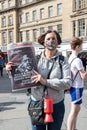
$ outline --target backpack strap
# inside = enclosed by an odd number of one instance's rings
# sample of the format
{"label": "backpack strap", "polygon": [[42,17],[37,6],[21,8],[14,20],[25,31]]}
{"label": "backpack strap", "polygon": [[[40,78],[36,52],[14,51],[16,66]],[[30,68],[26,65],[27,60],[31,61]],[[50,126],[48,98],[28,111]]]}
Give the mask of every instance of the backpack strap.
{"label": "backpack strap", "polygon": [[63,72],[62,65],[64,61],[64,56],[63,55],[59,55],[59,62],[61,73],[61,78],[63,78]]}
{"label": "backpack strap", "polygon": [[[41,97],[46,97],[44,96],[48,95],[48,91],[47,86],[45,86],[43,92],[43,96]],[[54,63],[53,61],[53,63],[49,72],[47,76],[47,79],[49,79],[51,71],[52,71],[54,64],[57,58],[56,56]]]}
{"label": "backpack strap", "polygon": [[[74,77],[72,81],[73,81],[73,83],[76,78],[79,72],[79,70],[78,70]],[[74,57],[76,58],[73,58],[70,64],[71,67],[72,62],[78,57]]]}
{"label": "backpack strap", "polygon": [[73,58],[70,64],[71,66],[72,62],[78,57],[74,57],[76,58]]}

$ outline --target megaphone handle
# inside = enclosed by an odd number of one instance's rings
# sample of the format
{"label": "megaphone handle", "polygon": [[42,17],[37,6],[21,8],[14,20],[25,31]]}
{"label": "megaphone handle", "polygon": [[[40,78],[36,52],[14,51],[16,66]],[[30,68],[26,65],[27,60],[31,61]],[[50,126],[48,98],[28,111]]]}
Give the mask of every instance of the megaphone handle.
{"label": "megaphone handle", "polygon": [[48,130],[48,124],[46,124],[46,130]]}

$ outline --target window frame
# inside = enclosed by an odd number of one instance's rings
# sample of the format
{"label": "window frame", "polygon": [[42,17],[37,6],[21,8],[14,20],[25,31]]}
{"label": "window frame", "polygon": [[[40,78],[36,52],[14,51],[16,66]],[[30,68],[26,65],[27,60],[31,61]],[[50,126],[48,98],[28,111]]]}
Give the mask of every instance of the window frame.
{"label": "window frame", "polygon": [[29,41],[30,39],[30,30],[26,30],[26,40]]}
{"label": "window frame", "polygon": [[37,29],[33,29],[33,38],[35,42],[37,39]]}
{"label": "window frame", "polygon": [[61,38],[62,36],[62,24],[58,24],[57,26],[57,30]]}
{"label": "window frame", "polygon": [[6,27],[6,17],[2,17],[2,27]]}
{"label": "window frame", "polygon": [[23,18],[21,17],[23,17],[21,12],[19,15],[19,24],[22,24],[23,22]]}
{"label": "window frame", "polygon": [[48,18],[53,17],[53,6],[48,6]]}
{"label": "window frame", "polygon": [[77,36],[76,35],[76,21],[74,21],[72,22],[73,26],[72,24],[73,33],[73,37]]}
{"label": "window frame", "polygon": [[33,9],[32,16],[33,21],[36,21],[37,19],[37,12],[38,11],[34,10]]}
{"label": "window frame", "polygon": [[6,44],[7,35],[6,32],[2,32],[2,39],[3,45],[7,45]]}
{"label": "window frame", "polygon": [[[13,16],[11,15],[9,16],[8,17],[8,24],[9,26],[13,25]],[[11,18],[11,19],[10,20],[10,18]]]}
{"label": "window frame", "polygon": [[[12,43],[13,41],[13,31],[9,31],[9,43]],[[10,34],[11,34],[11,35],[10,36]]]}
{"label": "window frame", "polygon": [[57,15],[62,15],[62,3],[58,3],[60,4],[57,4]]}
{"label": "window frame", "polygon": [[40,11],[40,19],[44,19],[44,8],[41,8]]}
{"label": "window frame", "polygon": [[28,11],[26,14],[26,23],[29,23],[30,21],[30,15]]}
{"label": "window frame", "polygon": [[41,27],[40,30],[40,34],[43,34],[45,32],[45,28],[43,27]]}
{"label": "window frame", "polygon": [[85,18],[81,19],[79,19],[78,22],[78,36],[80,37],[81,36],[85,36],[85,26],[86,26],[85,22]]}
{"label": "window frame", "polygon": [[19,34],[19,41],[22,42],[23,42],[23,31],[20,31]]}

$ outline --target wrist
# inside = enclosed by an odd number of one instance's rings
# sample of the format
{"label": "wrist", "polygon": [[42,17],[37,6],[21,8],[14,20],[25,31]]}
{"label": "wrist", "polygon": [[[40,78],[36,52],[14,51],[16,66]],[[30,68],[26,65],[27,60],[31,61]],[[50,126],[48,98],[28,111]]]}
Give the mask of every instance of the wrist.
{"label": "wrist", "polygon": [[46,83],[46,79],[42,78],[41,77],[41,82],[45,87]]}

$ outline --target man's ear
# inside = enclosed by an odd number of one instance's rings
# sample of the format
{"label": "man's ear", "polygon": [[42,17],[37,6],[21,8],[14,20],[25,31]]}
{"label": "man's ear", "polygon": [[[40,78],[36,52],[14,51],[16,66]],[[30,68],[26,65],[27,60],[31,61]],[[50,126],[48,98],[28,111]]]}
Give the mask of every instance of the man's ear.
{"label": "man's ear", "polygon": [[75,47],[78,49],[81,47],[78,45]]}

